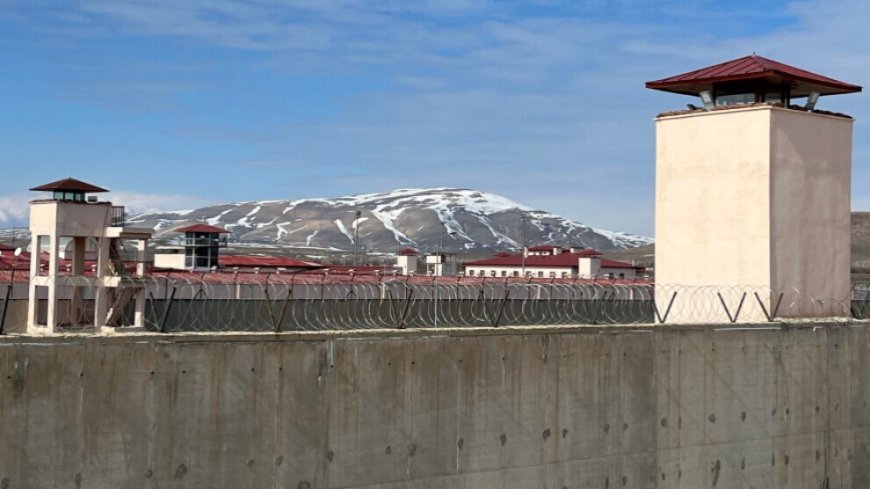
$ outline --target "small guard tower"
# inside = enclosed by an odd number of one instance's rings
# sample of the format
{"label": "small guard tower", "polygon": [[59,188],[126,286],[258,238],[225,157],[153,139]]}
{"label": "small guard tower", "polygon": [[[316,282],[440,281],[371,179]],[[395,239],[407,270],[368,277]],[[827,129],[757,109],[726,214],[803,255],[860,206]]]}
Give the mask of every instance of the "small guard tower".
{"label": "small guard tower", "polygon": [[229,234],[228,230],[205,224],[196,224],[177,229],[176,232],[184,233],[183,241],[185,261],[184,268],[191,270],[210,270],[219,266],[219,249],[226,246],[226,240],[221,238],[221,235]]}
{"label": "small guard tower", "polygon": [[397,252],[397,266],[400,270],[401,275],[411,275],[416,274],[418,266],[418,252],[411,248],[403,248]]}
{"label": "small guard tower", "polygon": [[[671,286],[688,286],[675,301],[706,302],[706,306],[673,307],[668,322],[719,322],[732,320],[742,296],[746,301],[737,321],[760,321],[772,316],[785,317],[843,316],[849,311],[841,306],[849,300],[852,117],[815,109],[820,96],[859,92],[862,88],[756,55],[752,55],[645,84],[648,88],[697,97],[699,101],[688,104],[688,109],[660,114],[656,119],[656,261],[657,305],[662,312],[669,306]],[[712,297],[700,298],[693,293],[701,288]],[[720,299],[730,310],[718,306]]]}
{"label": "small guard tower", "polygon": [[[145,285],[141,278],[144,274],[146,244],[151,235],[150,230],[125,227],[124,208],[107,202],[100,202],[91,194],[106,192],[106,189],[71,178],[61,180],[32,188],[31,191],[51,192],[51,198],[35,200],[30,203],[31,256],[27,334],[41,335],[92,328],[98,332],[105,326],[143,326],[143,315],[145,300]],[[121,256],[122,240],[137,240],[135,271],[128,270]],[[70,238],[72,242],[72,254],[66,259],[70,265],[61,272],[59,243],[62,238]],[[92,270],[85,266],[86,240],[93,240],[96,244],[97,255]],[[47,251],[47,268],[42,261]],[[43,299],[46,305],[43,310],[39,305]]]}

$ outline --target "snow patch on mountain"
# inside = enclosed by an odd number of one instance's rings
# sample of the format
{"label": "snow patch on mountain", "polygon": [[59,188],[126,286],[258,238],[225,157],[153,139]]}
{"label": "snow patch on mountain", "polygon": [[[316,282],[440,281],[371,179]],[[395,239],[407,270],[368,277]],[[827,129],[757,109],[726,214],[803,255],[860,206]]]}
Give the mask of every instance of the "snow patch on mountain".
{"label": "snow patch on mountain", "polygon": [[347,229],[343,223],[340,219],[335,219],[334,221],[340,232],[346,236],[351,243],[352,244],[354,243],[354,239],[353,236]]}
{"label": "snow patch on mountain", "polygon": [[307,236],[306,241],[306,246],[311,246],[312,241],[317,235],[319,231],[317,230],[314,231],[314,232]]}
{"label": "snow patch on mountain", "polygon": [[413,245],[417,243],[402,232],[397,229],[394,223],[396,219],[400,216],[404,209],[400,208],[394,209],[389,211],[385,210],[386,205],[380,205],[370,211],[374,217],[380,221],[385,228],[393,234],[397,242],[401,244],[406,244]]}

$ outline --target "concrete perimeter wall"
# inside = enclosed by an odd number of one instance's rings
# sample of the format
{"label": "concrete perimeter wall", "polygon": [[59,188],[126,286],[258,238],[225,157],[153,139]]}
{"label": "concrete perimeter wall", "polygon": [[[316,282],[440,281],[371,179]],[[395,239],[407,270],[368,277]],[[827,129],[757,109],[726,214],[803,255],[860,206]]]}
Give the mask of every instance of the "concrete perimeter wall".
{"label": "concrete perimeter wall", "polygon": [[347,333],[126,336],[122,337],[0,338],[0,488],[475,488],[790,488],[870,488],[870,351],[867,324],[764,325],[750,330],[721,327],[630,327],[517,328]]}

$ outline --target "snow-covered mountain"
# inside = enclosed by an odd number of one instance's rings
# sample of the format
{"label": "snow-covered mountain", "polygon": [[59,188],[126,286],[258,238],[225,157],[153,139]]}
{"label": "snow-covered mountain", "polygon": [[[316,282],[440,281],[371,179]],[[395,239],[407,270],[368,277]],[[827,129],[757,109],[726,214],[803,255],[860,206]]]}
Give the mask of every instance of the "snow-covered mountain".
{"label": "snow-covered mountain", "polygon": [[469,189],[439,188],[435,189],[402,189],[384,193],[365,194],[331,199],[307,199],[288,201],[262,201],[214,205],[194,210],[143,214],[129,219],[137,226],[155,228],[158,236],[166,236],[180,226],[200,222],[223,227],[231,232],[230,241],[325,249],[348,250],[353,248],[354,233],[358,232],[360,248],[371,252],[393,252],[407,246],[423,251],[437,250],[441,239],[445,251],[492,251],[518,248],[522,239],[523,216],[526,216],[525,239],[526,244],[548,243],[588,247],[604,250],[623,249],[651,243],[650,238],[592,228],[557,215],[524,206],[499,195]]}

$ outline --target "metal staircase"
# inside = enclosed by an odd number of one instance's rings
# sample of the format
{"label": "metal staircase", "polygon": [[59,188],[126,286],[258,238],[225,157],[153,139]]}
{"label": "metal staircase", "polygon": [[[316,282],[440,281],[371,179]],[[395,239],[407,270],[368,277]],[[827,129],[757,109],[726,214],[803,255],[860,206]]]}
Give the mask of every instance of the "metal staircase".
{"label": "metal staircase", "polygon": [[120,248],[123,246],[119,239],[112,239],[109,248],[109,259],[110,257],[109,266],[113,275],[120,276],[129,276],[129,272],[126,268],[125,262],[121,256],[121,252]]}
{"label": "metal staircase", "polygon": [[[108,310],[105,324],[111,326],[119,326],[127,307],[143,289],[144,284],[125,280],[111,294],[114,298],[111,306]],[[120,239],[112,239],[109,249],[109,266],[113,275],[123,277],[128,277],[132,278],[121,255],[121,249],[123,245]]]}

